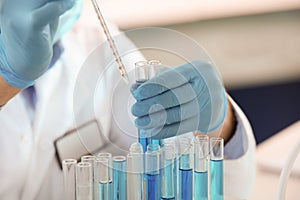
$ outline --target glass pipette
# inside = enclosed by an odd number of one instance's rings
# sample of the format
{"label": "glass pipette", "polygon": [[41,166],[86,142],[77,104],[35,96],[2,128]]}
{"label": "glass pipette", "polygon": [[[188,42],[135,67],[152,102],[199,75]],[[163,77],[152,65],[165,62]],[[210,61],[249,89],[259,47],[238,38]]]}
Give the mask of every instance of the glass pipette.
{"label": "glass pipette", "polygon": [[123,63],[119,55],[117,50],[113,39],[109,31],[103,16],[101,12],[100,8],[97,2],[97,0],[91,0],[92,3],[94,7],[96,13],[98,17],[100,23],[103,29],[103,30],[108,42],[111,49],[116,62],[118,66],[118,70],[119,70],[123,79],[126,83],[127,84],[129,84],[129,81],[127,73]]}

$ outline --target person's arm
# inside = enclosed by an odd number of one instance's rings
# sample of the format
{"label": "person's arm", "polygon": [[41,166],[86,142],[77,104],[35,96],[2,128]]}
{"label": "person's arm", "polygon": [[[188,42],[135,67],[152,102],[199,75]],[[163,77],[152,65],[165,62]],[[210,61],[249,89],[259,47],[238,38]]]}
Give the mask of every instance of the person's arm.
{"label": "person's arm", "polygon": [[[214,136],[218,136],[223,138],[225,144],[230,140],[235,133],[236,128],[237,124],[237,120],[233,110],[233,107],[229,99],[228,100],[228,105],[227,114],[223,124],[223,126],[219,127],[221,128],[209,134],[210,137]],[[197,132],[194,133],[197,135]]]}
{"label": "person's arm", "polygon": [[8,101],[21,91],[21,89],[19,89],[15,88],[10,85],[0,76],[0,106],[1,106],[5,105]]}
{"label": "person's arm", "polygon": [[35,80],[46,72],[50,64],[53,53],[52,47],[57,29],[57,25],[59,21],[60,16],[74,6],[74,1],[70,0],[64,1],[53,1],[47,0],[42,3],[38,1],[3,0],[1,4],[0,21],[1,26],[0,43],[0,107],[4,104],[21,90],[34,84]]}

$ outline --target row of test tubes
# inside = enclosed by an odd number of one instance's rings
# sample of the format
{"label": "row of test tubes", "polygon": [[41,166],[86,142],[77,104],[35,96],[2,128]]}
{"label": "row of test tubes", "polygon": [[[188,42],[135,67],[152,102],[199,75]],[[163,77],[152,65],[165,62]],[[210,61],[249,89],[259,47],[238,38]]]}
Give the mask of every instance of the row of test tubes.
{"label": "row of test tubes", "polygon": [[65,200],[153,200],[204,200],[208,199],[215,200],[220,200],[224,199],[223,166],[223,155],[224,143],[222,138],[214,137],[210,138],[205,135],[198,135],[194,139],[188,138],[178,138],[178,144],[173,140],[164,141],[162,145],[156,144],[149,144],[145,153],[141,144],[137,143],[132,144],[127,156],[113,156],[109,153],[101,153],[96,156],[83,156],[80,163],[73,159],[67,159],[63,161],[63,166],[65,193]]}

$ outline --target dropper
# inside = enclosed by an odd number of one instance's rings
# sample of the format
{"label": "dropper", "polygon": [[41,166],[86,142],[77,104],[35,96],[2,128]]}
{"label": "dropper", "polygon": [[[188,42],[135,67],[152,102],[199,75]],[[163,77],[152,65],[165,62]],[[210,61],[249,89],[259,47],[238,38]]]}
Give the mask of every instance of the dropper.
{"label": "dropper", "polygon": [[91,0],[92,3],[94,7],[96,13],[98,17],[100,23],[106,36],[107,40],[109,44],[116,62],[118,66],[118,70],[119,70],[123,79],[126,83],[127,84],[129,84],[129,81],[127,73],[123,63],[119,55],[117,50],[113,39],[108,29],[105,21],[98,4],[97,1],[98,0]]}

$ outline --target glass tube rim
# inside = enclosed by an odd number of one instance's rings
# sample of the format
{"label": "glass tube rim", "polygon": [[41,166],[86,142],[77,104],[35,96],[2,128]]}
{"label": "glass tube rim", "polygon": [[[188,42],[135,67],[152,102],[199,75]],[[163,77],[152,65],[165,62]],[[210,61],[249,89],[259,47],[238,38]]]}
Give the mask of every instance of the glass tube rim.
{"label": "glass tube rim", "polygon": [[143,60],[135,62],[134,66],[135,64],[135,67],[145,67],[146,66],[148,62],[146,60]]}
{"label": "glass tube rim", "polygon": [[197,144],[203,142],[201,141],[205,141],[209,142],[210,138],[209,140],[209,136],[205,135],[198,135],[194,137],[196,138],[195,139],[194,142],[197,143]]}
{"label": "glass tube rim", "polygon": [[156,59],[152,59],[148,61],[147,62],[148,65],[152,65],[157,66],[162,64],[162,62],[160,60]]}
{"label": "glass tube rim", "polygon": [[92,167],[91,163],[87,162],[79,162],[81,163],[77,163],[77,167],[80,168],[88,168]]}
{"label": "glass tube rim", "polygon": [[117,155],[119,156],[115,156],[112,158],[113,162],[125,162],[126,161],[126,157],[125,156]]}
{"label": "glass tube rim", "polygon": [[63,165],[66,165],[77,164],[77,160],[75,159],[64,159],[62,162]]}
{"label": "glass tube rim", "polygon": [[107,152],[102,152],[98,154],[97,157],[103,157],[112,158],[112,154]]}
{"label": "glass tube rim", "polygon": [[129,152],[131,154],[143,154],[143,148],[141,144],[137,142],[136,142],[132,144],[131,144]]}
{"label": "glass tube rim", "polygon": [[85,162],[86,161],[94,161],[96,158],[96,156],[90,155],[86,155],[81,157],[81,161]]}

